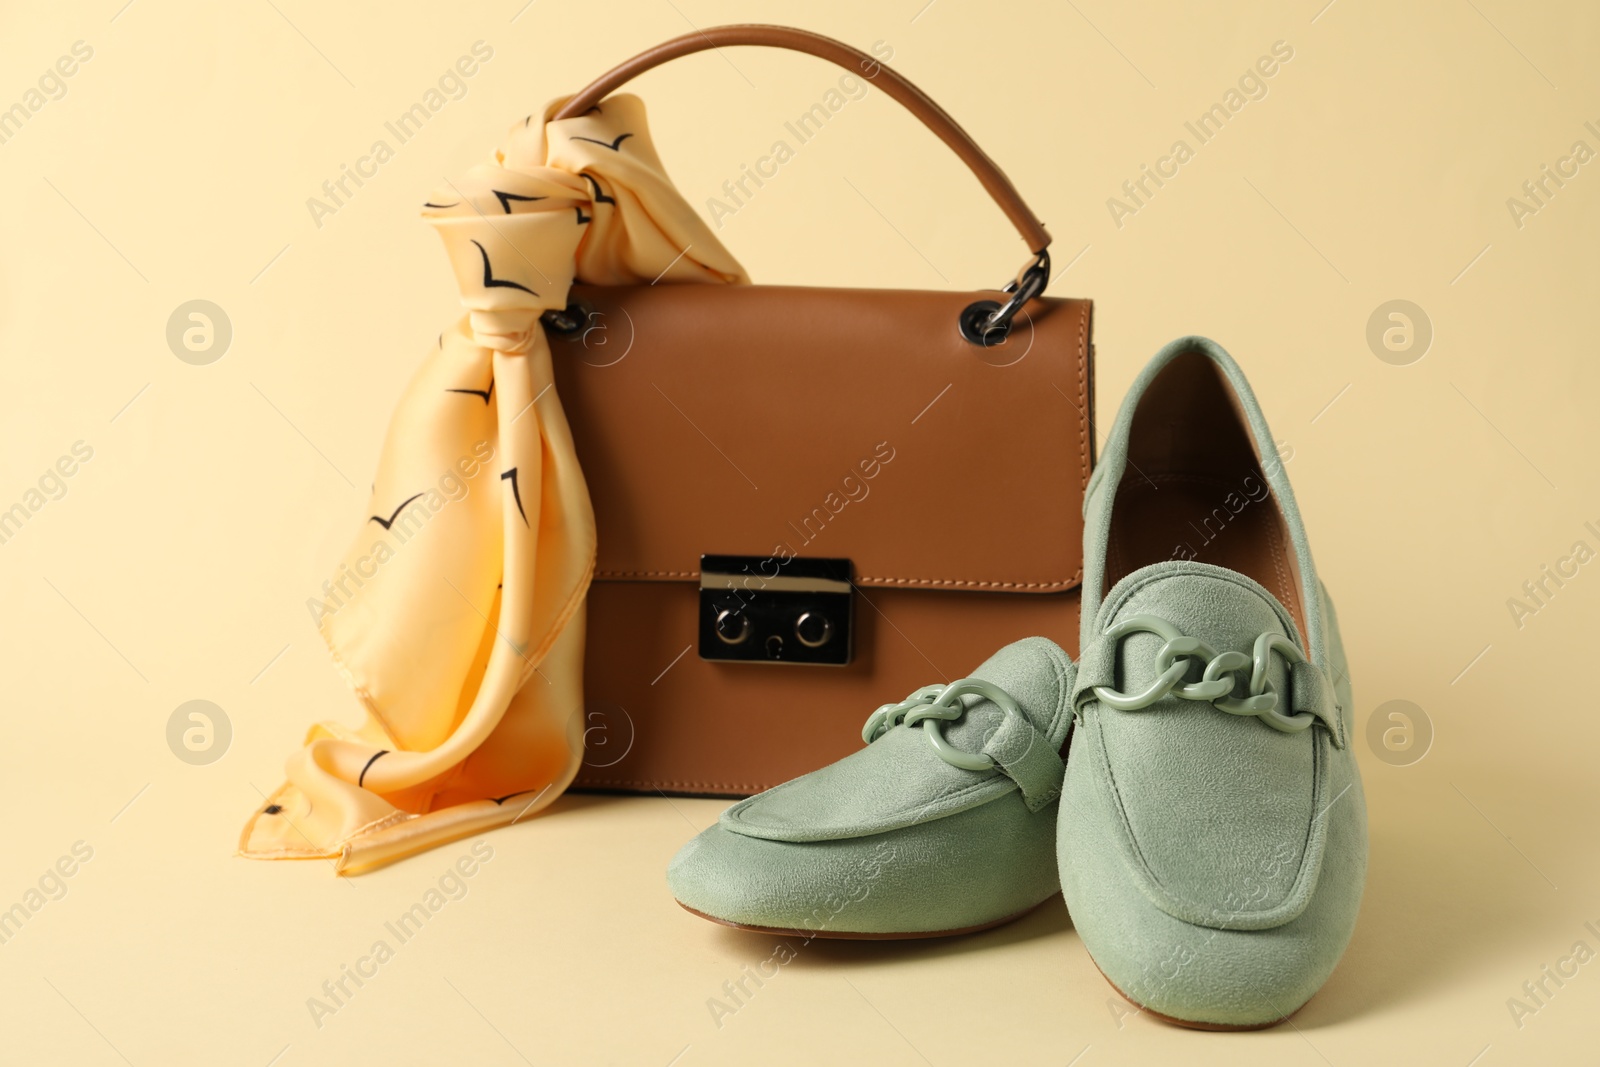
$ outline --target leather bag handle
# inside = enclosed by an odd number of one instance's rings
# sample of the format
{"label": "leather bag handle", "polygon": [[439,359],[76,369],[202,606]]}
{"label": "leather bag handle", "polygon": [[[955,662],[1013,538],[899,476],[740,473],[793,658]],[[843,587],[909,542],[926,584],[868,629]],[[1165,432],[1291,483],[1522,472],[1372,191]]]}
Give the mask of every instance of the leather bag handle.
{"label": "leather bag handle", "polygon": [[552,118],[563,119],[582,115],[637,75],[678,57],[725,46],[756,46],[782,48],[809,54],[855,71],[907,108],[965,162],[1037,256],[1042,256],[1052,237],[1026,204],[1005,174],[940,106],[909,81],[868,54],[836,40],[807,31],[775,25],[743,24],[709,28],[671,39],[632,58],[606,72],[566,103]]}

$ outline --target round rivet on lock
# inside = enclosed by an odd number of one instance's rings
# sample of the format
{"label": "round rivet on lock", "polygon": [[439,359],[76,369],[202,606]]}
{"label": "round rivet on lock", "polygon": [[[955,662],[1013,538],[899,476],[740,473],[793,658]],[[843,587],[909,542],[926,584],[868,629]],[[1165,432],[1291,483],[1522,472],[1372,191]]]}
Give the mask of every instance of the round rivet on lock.
{"label": "round rivet on lock", "polygon": [[737,645],[748,639],[753,628],[750,618],[745,614],[724,608],[718,613],[714,626],[717,637],[726,645]]}
{"label": "round rivet on lock", "polygon": [[820,612],[808,611],[801,614],[795,624],[795,636],[807,648],[819,648],[828,643],[833,633],[833,625],[826,615]]}

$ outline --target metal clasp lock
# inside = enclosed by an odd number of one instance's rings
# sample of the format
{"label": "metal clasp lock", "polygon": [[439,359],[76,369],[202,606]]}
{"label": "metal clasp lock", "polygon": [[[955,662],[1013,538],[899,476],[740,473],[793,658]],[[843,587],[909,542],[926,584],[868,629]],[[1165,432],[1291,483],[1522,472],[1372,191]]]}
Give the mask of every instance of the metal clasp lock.
{"label": "metal clasp lock", "polygon": [[846,665],[851,661],[853,620],[852,567],[850,559],[793,558],[781,562],[775,557],[719,555],[702,555],[700,564],[699,653],[702,660],[807,665]]}

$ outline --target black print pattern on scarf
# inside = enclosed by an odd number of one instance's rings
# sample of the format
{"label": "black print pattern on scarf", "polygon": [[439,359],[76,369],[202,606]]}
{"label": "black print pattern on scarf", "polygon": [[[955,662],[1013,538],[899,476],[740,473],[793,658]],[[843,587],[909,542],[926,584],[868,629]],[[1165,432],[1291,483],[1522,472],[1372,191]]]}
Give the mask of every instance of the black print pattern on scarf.
{"label": "black print pattern on scarf", "polygon": [[358,776],[358,788],[363,787],[365,774],[369,771],[372,765],[383,755],[387,754],[388,750],[379,750],[369,759]]}
{"label": "black print pattern on scarf", "polygon": [[609,149],[613,151],[620,152],[620,146],[623,141],[635,135],[631,133],[625,133],[620,135],[612,142],[607,142],[593,138],[577,136],[571,138],[571,140],[578,141],[583,141],[596,144]]}
{"label": "black print pattern on scarf", "polygon": [[494,288],[498,287],[513,288],[536,296],[540,295],[525,286],[510,280],[498,279],[494,277],[488,255],[483,246],[476,240],[470,241],[479,249],[483,262],[483,287],[488,288]]}
{"label": "black print pattern on scarf", "polygon": [[510,480],[516,503],[525,525],[529,524],[520,496],[517,475],[517,468],[513,467],[500,475],[502,480]]}
{"label": "black print pattern on scarf", "polygon": [[529,202],[542,200],[546,198],[542,196],[525,196],[504,192],[497,190],[492,190],[504,209],[504,213],[508,215],[512,213],[510,201]]}
{"label": "black print pattern on scarf", "polygon": [[486,406],[488,404],[493,393],[494,383],[492,378],[489,387],[485,390],[479,390],[459,388],[454,388],[445,390],[446,392],[453,393],[474,395],[482,399]]}
{"label": "black print pattern on scarf", "polygon": [[592,191],[592,200],[596,203],[616,204],[616,200],[604,194],[597,180],[590,175],[586,173],[581,176],[591,185]]}
{"label": "black print pattern on scarf", "polygon": [[400,513],[412,502],[424,495],[423,493],[418,493],[407,499],[398,506],[387,520],[377,515],[370,516],[369,521],[377,522],[386,530],[390,529]]}

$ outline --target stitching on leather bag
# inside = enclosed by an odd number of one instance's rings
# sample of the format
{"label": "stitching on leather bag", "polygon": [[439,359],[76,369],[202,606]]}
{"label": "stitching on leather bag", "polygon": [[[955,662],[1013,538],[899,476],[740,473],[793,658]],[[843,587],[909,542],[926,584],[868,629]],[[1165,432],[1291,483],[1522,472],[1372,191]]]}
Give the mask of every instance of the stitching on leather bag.
{"label": "stitching on leather bag", "polygon": [[915,578],[898,578],[882,576],[860,576],[856,581],[902,585],[914,584],[919,585],[958,586],[981,588],[1014,588],[1057,589],[1064,590],[1072,588],[1081,577],[1081,565],[1079,571],[1070,579],[1047,582],[1018,582]]}
{"label": "stitching on leather bag", "polygon": [[717,783],[662,781],[627,779],[593,779],[581,778],[573,783],[576,788],[603,786],[628,787],[642,787],[654,789],[672,788],[694,790],[725,790],[754,793],[765,792],[770,786],[747,783]]}
{"label": "stitching on leather bag", "polygon": [[[1092,410],[1087,388],[1088,351],[1087,344],[1087,332],[1090,303],[1084,300],[1080,311],[1077,368],[1078,366],[1078,390],[1081,406],[1080,410],[1084,416],[1080,423],[1080,450],[1081,495],[1086,495],[1090,472],[1089,458],[1090,448],[1089,436]],[[1080,567],[1079,576],[1083,573]]]}
{"label": "stitching on leather bag", "polygon": [[[1082,567],[1069,579],[1046,582],[1018,582],[920,578],[901,578],[882,576],[859,576],[856,581],[862,583],[878,583],[898,585],[923,585],[958,586],[980,588],[1023,588],[1065,591],[1075,587],[1081,579],[1082,571]],[[623,571],[603,570],[595,573],[598,578],[636,578],[651,577],[700,578],[699,571]]]}

